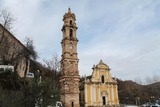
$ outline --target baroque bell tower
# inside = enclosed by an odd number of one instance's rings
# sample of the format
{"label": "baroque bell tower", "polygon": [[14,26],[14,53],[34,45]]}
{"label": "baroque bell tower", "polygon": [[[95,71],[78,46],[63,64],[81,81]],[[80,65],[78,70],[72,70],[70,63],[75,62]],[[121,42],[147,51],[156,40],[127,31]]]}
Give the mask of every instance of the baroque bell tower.
{"label": "baroque bell tower", "polygon": [[63,36],[61,44],[62,48],[62,52],[61,67],[61,76],[60,80],[61,88],[61,98],[60,98],[64,106],[65,107],[80,107],[79,104],[79,77],[78,64],[79,60],[77,55],[77,46],[78,40],[76,36],[76,32],[77,28],[75,20],[76,22],[76,19],[75,14],[71,12],[71,9],[69,8],[67,13],[63,16],[63,21],[64,23],[62,28]]}

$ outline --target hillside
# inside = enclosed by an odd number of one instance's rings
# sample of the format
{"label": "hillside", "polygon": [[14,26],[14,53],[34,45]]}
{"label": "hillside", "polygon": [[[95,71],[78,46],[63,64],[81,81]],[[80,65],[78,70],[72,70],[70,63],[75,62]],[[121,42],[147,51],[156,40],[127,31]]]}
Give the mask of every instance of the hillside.
{"label": "hillside", "polygon": [[142,85],[138,84],[135,82],[131,81],[127,81],[117,80],[118,81],[118,85],[119,97],[120,103],[135,104],[137,99],[138,102],[138,99],[140,103],[143,104],[145,102],[151,101],[152,102],[157,99],[160,98],[160,82],[148,85]]}

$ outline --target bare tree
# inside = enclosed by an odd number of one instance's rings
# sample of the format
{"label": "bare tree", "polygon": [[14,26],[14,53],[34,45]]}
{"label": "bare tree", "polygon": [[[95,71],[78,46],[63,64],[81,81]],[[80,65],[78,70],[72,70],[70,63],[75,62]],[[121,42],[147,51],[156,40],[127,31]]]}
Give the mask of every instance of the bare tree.
{"label": "bare tree", "polygon": [[141,85],[143,84],[142,79],[140,77],[136,77],[134,80],[135,82]]}
{"label": "bare tree", "polygon": [[60,61],[57,54],[54,54],[52,58],[53,59],[48,60],[44,60],[45,64],[50,71],[54,71],[59,72],[60,70]]}
{"label": "bare tree", "polygon": [[36,60],[38,56],[37,51],[36,52],[35,48],[33,44],[33,40],[27,37],[25,39],[25,47],[28,49],[24,50],[23,55],[26,59],[26,64],[25,75],[25,77],[28,69],[28,63],[29,65],[28,60],[30,63],[30,60]]}
{"label": "bare tree", "polygon": [[13,22],[15,21],[15,18],[13,16],[11,11],[8,10],[10,9],[3,9],[2,11],[1,9],[0,16],[0,22],[4,28],[2,31],[0,40],[0,44],[3,40],[5,31],[6,28],[8,31],[11,31]]}
{"label": "bare tree", "polygon": [[34,43],[32,39],[28,37],[26,37],[25,40],[25,44],[26,48],[30,51],[28,52],[27,52],[25,56],[29,58],[28,59],[36,60],[38,58],[38,54],[36,50],[35,49]]}
{"label": "bare tree", "polygon": [[160,75],[156,74],[155,73],[152,77],[153,83],[160,82]]}
{"label": "bare tree", "polygon": [[3,9],[0,14],[0,22],[4,27],[5,28],[10,31],[12,29],[12,25],[15,20],[15,18],[13,16],[11,11],[8,10],[10,9],[5,8],[7,9]]}
{"label": "bare tree", "polygon": [[54,104],[57,100],[61,99],[60,98],[60,85],[59,81],[60,75],[60,60],[57,54],[53,54],[53,57],[49,60],[44,60],[44,62],[47,69],[48,67],[48,71],[52,81],[52,84],[51,84],[53,92],[55,93],[53,93],[53,97],[54,101],[53,99]]}
{"label": "bare tree", "polygon": [[151,84],[152,82],[152,80],[150,76],[146,76],[145,79],[145,83],[147,84]]}
{"label": "bare tree", "polygon": [[53,88],[58,88],[59,86],[59,76],[60,66],[60,62],[59,58],[57,54],[54,54],[52,58],[49,60],[44,60],[44,62],[46,66],[47,69],[48,67],[48,69],[50,73],[49,73],[52,78],[53,84]]}
{"label": "bare tree", "polygon": [[146,84],[150,84],[158,82],[160,82],[160,75],[156,74],[152,75],[153,76],[149,75],[151,76],[146,76],[145,79]]}

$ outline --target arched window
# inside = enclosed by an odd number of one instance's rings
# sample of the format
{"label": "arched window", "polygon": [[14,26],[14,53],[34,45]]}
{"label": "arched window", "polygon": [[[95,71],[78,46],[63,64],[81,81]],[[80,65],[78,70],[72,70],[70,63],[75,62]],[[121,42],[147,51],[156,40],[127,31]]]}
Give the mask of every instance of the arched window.
{"label": "arched window", "polygon": [[103,105],[106,105],[106,100],[105,96],[102,97]]}
{"label": "arched window", "polygon": [[72,107],[74,107],[74,102],[72,102]]}
{"label": "arched window", "polygon": [[104,76],[102,74],[101,79],[102,83],[106,82],[104,80]]}
{"label": "arched window", "polygon": [[70,29],[70,40],[73,36],[73,31],[74,30]]}
{"label": "arched window", "polygon": [[70,20],[70,25],[72,25],[72,20]]}

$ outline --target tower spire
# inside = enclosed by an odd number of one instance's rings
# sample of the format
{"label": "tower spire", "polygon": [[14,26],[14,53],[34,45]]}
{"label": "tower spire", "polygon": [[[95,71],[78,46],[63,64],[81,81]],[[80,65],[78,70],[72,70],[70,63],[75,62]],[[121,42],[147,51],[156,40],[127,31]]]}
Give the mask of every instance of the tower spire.
{"label": "tower spire", "polygon": [[71,13],[71,10],[69,6],[68,11],[69,12]]}

